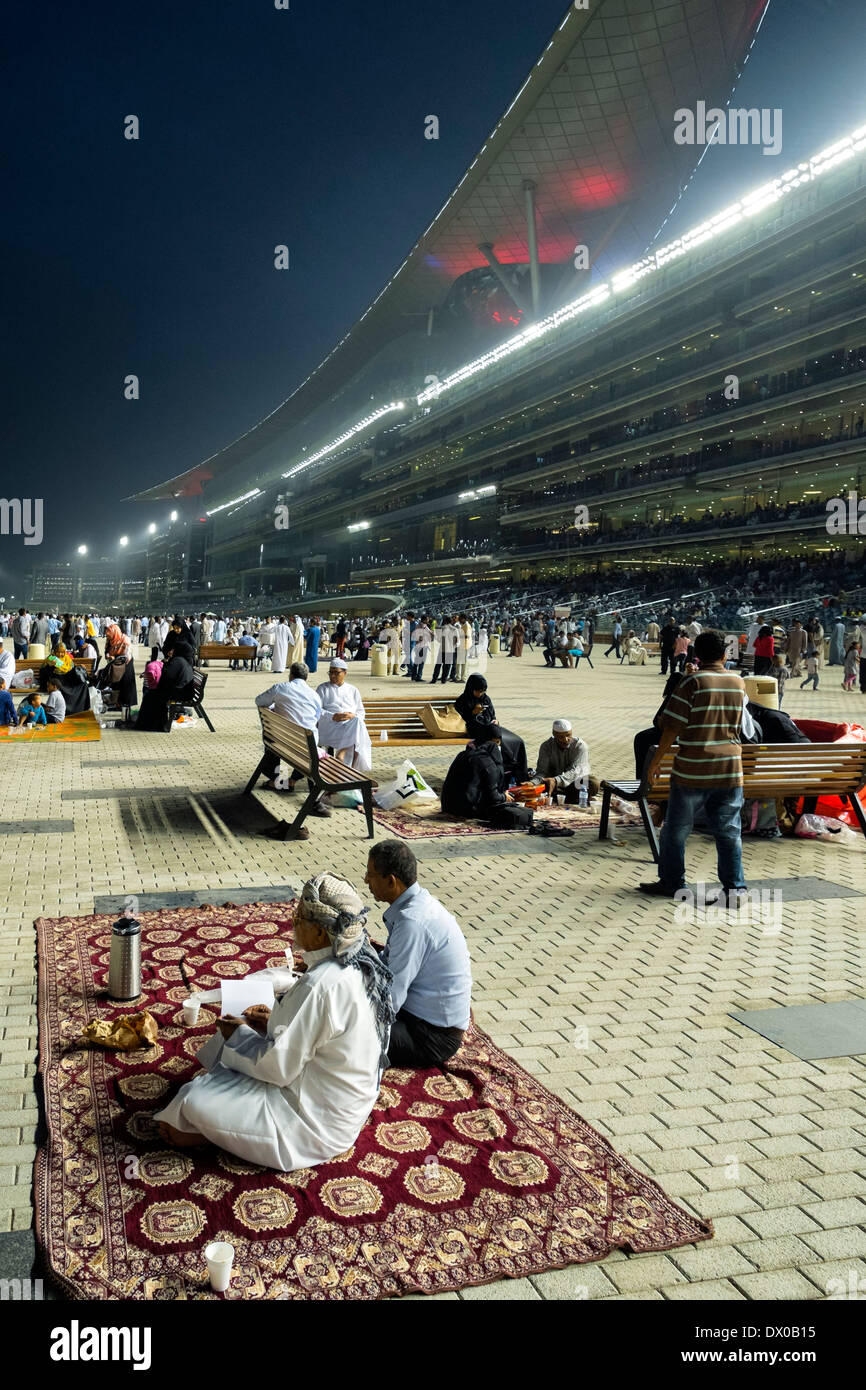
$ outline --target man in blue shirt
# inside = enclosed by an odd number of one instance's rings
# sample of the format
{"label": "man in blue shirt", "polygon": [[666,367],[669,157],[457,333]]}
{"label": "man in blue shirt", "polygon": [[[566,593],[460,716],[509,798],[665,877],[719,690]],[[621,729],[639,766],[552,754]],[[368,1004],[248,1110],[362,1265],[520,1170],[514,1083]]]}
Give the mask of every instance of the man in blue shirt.
{"label": "man in blue shirt", "polygon": [[379,842],[370,850],[365,881],[376,899],[389,905],[382,915],[390,935],[381,956],[394,975],[391,990],[396,1017],[391,1032],[388,1054],[390,1065],[423,1068],[441,1066],[458,1051],[470,1019],[471,971],[468,948],[458,923],[444,907],[417,883],[417,860],[407,844],[393,839]]}

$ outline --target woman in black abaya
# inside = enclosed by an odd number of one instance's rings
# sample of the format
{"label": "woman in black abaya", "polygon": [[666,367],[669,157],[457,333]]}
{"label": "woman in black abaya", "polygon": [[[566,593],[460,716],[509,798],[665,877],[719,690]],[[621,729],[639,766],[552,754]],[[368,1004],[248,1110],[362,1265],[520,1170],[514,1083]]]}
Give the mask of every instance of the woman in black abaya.
{"label": "woman in black abaya", "polygon": [[155,689],[147,691],[143,697],[135,725],[137,731],[168,732],[168,707],[171,702],[186,703],[191,699],[194,691],[193,648],[188,643],[176,641],[171,657],[164,663],[160,679]]}
{"label": "woman in black abaya", "polygon": [[[464,691],[455,702],[455,708],[466,724],[468,736],[474,740],[486,726],[497,723],[494,706],[487,693],[487,680],[479,675],[471,675],[467,681]],[[502,757],[506,773],[512,775],[518,783],[526,782],[529,772],[524,742],[519,736],[500,726]]]}

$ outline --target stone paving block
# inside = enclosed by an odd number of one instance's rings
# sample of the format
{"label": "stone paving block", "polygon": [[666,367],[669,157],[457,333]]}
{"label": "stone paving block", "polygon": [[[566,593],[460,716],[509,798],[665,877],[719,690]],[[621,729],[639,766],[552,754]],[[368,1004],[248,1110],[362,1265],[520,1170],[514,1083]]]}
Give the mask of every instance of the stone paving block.
{"label": "stone paving block", "polygon": [[671,1261],[668,1255],[654,1255],[636,1256],[607,1270],[608,1277],[616,1285],[618,1293],[634,1293],[642,1290],[663,1288],[667,1285],[684,1282],[685,1276]]}
{"label": "stone paving block", "polygon": [[832,1229],[803,1235],[803,1240],[825,1260],[841,1259],[847,1256],[856,1257],[866,1255],[866,1230],[857,1227],[846,1229]]}
{"label": "stone paving block", "polygon": [[461,1290],[459,1296],[466,1301],[540,1301],[541,1295],[527,1277],[515,1280],[505,1280]]}
{"label": "stone paving block", "polygon": [[[760,1210],[759,1205],[748,1193],[737,1189],[732,1190],[704,1191],[690,1191],[683,1194],[690,1196],[702,1215],[715,1221],[719,1217],[731,1215],[740,1215],[746,1212]],[[665,1187],[673,1194],[670,1181],[671,1175],[665,1178]],[[695,1186],[700,1187],[696,1179]]]}
{"label": "stone paving block", "polygon": [[694,1301],[745,1301],[745,1295],[730,1281],[722,1279],[692,1282],[677,1286],[667,1286],[664,1290],[664,1296],[666,1300],[687,1302]]}
{"label": "stone paving block", "polygon": [[799,1271],[828,1297],[854,1301],[866,1300],[866,1260],[858,1259],[841,1260],[835,1261],[820,1261],[815,1264],[804,1265]]}
{"label": "stone paving block", "polygon": [[798,1235],[804,1233],[819,1232],[821,1228],[815,1220],[798,1207],[777,1208],[743,1214],[743,1220],[759,1237],[766,1238],[777,1236]]}
{"label": "stone paving block", "polygon": [[814,1183],[811,1179],[808,1186],[803,1181],[767,1182],[748,1186],[747,1191],[757,1207],[764,1210],[782,1207],[801,1206],[814,1200],[813,1189]]}
{"label": "stone paving block", "polygon": [[606,1298],[619,1292],[608,1277],[602,1264],[572,1265],[563,1270],[554,1270],[529,1277],[530,1281],[544,1300],[573,1300]]}
{"label": "stone paving block", "polygon": [[819,1261],[821,1257],[806,1245],[800,1237],[791,1235],[759,1240],[737,1241],[736,1246],[740,1253],[761,1271],[783,1270]]}
{"label": "stone paving block", "polygon": [[[834,1173],[827,1175],[815,1175],[805,1180],[805,1186],[820,1199],[827,1200],[856,1196],[866,1193],[866,1163],[865,1161],[861,1172],[851,1171]],[[810,1202],[812,1198],[805,1198],[803,1204]]]}
{"label": "stone paving block", "polygon": [[671,1252],[670,1257],[689,1280],[696,1281],[715,1279],[723,1279],[751,1272],[753,1268],[752,1264],[732,1246],[715,1246],[714,1242],[709,1242],[694,1249],[684,1248]]}
{"label": "stone paving block", "polygon": [[748,1299],[759,1301],[794,1301],[809,1300],[819,1297],[816,1287],[802,1274],[795,1270],[782,1270],[777,1271],[734,1276],[735,1285],[743,1291]]}
{"label": "stone paving block", "polygon": [[866,1224],[866,1201],[853,1197],[852,1198],[819,1202],[815,1204],[805,1204],[802,1208],[804,1212],[815,1220],[820,1227],[828,1229]]}

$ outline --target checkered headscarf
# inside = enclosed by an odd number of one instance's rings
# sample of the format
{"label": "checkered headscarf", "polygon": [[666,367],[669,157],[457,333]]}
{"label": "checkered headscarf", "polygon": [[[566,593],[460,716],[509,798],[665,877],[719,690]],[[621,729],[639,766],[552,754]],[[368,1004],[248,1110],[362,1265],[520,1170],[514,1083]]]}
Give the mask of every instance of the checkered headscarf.
{"label": "checkered headscarf", "polygon": [[386,1052],[395,1015],[391,1000],[392,974],[370,943],[364,922],[369,911],[350,882],[339,875],[322,873],[309,880],[302,889],[299,906],[306,918],[323,928],[331,940],[333,957],[341,967],[352,966],[361,971],[368,999],[372,1007],[384,1065],[387,1065]]}

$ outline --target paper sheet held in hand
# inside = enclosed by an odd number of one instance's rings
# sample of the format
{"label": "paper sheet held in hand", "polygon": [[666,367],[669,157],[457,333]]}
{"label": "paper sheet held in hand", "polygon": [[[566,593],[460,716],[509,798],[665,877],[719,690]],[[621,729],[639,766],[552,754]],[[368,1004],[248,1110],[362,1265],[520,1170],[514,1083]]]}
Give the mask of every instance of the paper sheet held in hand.
{"label": "paper sheet held in hand", "polygon": [[239,979],[223,979],[221,983],[222,1015],[240,1017],[248,1007],[263,1004],[272,1009],[275,1002],[273,986],[270,979],[262,977],[261,973],[257,972]]}

